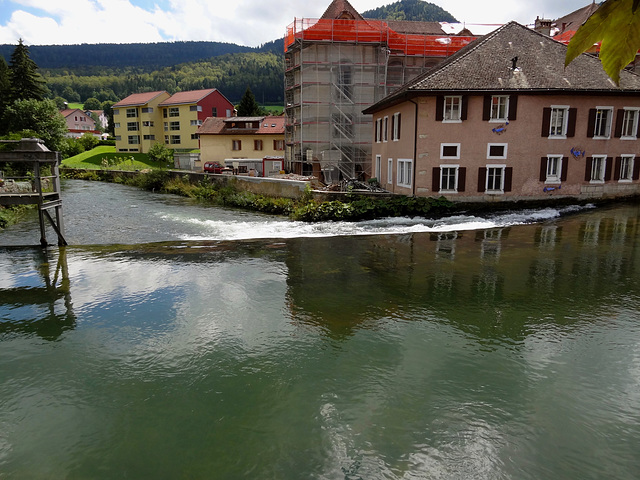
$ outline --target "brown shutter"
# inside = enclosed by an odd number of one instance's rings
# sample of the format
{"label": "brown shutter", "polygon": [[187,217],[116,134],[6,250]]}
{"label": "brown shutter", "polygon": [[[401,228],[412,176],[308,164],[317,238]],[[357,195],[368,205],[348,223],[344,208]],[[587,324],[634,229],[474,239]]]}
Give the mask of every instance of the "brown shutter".
{"label": "brown shutter", "polygon": [[622,158],[620,157],[616,157],[615,159],[614,172],[614,178],[612,178],[616,181],[620,179],[621,166],[621,162]]}
{"label": "brown shutter", "polygon": [[636,160],[634,160],[633,174],[632,177],[633,180],[637,180],[640,179],[640,161]]}
{"label": "brown shutter", "polygon": [[614,137],[619,139],[622,135],[622,130],[624,115],[624,109],[618,109],[617,111],[615,128],[614,133]]}
{"label": "brown shutter", "polygon": [[604,181],[610,181],[611,179],[612,172],[613,158],[611,157],[607,157],[606,159],[605,170]]}
{"label": "brown shutter", "polygon": [[468,96],[464,95],[466,96],[462,96],[461,115],[461,120],[463,120],[463,121],[467,119],[468,105]]}
{"label": "brown shutter", "polygon": [[590,181],[591,179],[592,161],[592,157],[588,157],[586,158],[585,169],[585,181]]}
{"label": "brown shutter", "polygon": [[487,121],[490,120],[491,106],[492,95],[485,95],[483,99],[483,118],[482,116],[483,121]]}
{"label": "brown shutter", "polygon": [[464,192],[466,187],[466,167],[459,167],[458,172],[458,192]]}
{"label": "brown shutter", "polygon": [[487,168],[485,167],[480,167],[478,171],[478,192],[484,192],[486,189],[486,184]]}
{"label": "brown shutter", "polygon": [[439,192],[440,188],[440,167],[433,167],[432,170],[432,192]]}
{"label": "brown shutter", "polygon": [[590,109],[589,111],[588,118],[588,122],[587,137],[589,138],[593,138],[594,136],[595,125],[596,115],[596,109]]}
{"label": "brown shutter", "polygon": [[511,192],[512,188],[513,167],[506,167],[505,170],[504,188],[504,192]]}
{"label": "brown shutter", "polygon": [[436,98],[436,110],[435,115],[436,121],[442,121],[444,117],[443,118],[444,112],[444,96],[438,95]]}
{"label": "brown shutter", "polygon": [[575,130],[577,115],[577,108],[569,108],[568,116],[567,133],[566,132],[567,137],[574,137],[575,135]]}
{"label": "brown shutter", "polygon": [[541,136],[544,137],[548,137],[549,135],[550,126],[551,112],[551,108],[546,106],[543,110],[542,126],[541,131]]}
{"label": "brown shutter", "polygon": [[563,182],[567,181],[567,179],[569,159],[568,157],[562,157],[562,167],[561,176],[560,180]]}
{"label": "brown shutter", "polygon": [[401,114],[400,112],[397,116],[397,137],[398,141],[400,139],[401,129]]}
{"label": "brown shutter", "polygon": [[547,161],[547,157],[541,157],[540,165],[540,169],[539,180],[542,182],[546,181]]}
{"label": "brown shutter", "polygon": [[517,112],[518,96],[516,95],[510,95],[509,98],[509,103],[508,120],[511,121],[516,120],[517,116]]}

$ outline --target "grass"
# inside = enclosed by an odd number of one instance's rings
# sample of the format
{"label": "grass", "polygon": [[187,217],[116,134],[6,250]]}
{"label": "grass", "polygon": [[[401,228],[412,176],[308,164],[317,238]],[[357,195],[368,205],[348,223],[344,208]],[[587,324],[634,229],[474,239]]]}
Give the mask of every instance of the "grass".
{"label": "grass", "polygon": [[68,104],[68,108],[71,109],[84,109],[84,107],[83,103],[73,102],[69,102]]}
{"label": "grass", "polygon": [[166,168],[166,165],[161,165],[150,160],[147,154],[124,152],[116,152],[115,146],[98,146],[98,147],[62,161],[62,166],[67,168],[90,169],[96,169],[103,170],[107,169],[128,170],[134,171],[136,170]]}

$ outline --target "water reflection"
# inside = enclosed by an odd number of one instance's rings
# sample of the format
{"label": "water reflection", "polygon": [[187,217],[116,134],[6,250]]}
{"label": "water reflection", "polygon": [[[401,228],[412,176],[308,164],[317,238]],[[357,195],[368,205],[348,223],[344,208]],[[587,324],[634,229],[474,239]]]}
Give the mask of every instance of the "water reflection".
{"label": "water reflection", "polygon": [[[75,327],[76,319],[73,309],[66,248],[61,248],[56,251],[37,249],[27,249],[28,255],[18,255],[21,265],[15,265],[11,268],[25,269],[24,263],[31,263],[34,274],[20,274],[11,278],[11,285],[4,285],[0,290],[0,311],[7,311],[0,320],[0,335],[11,333],[34,334],[48,340],[57,340],[64,331]],[[8,249],[4,252],[10,256],[19,249]]]}

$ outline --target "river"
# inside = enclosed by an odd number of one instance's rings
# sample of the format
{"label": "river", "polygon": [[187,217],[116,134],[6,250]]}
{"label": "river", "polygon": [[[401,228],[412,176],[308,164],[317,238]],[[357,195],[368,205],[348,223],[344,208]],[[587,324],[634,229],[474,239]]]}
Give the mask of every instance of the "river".
{"label": "river", "polygon": [[545,209],[480,217],[460,215],[447,219],[390,219],[358,223],[304,224],[281,218],[207,206],[179,197],[154,194],[119,185],[67,180],[62,194],[69,247],[39,249],[38,222],[32,217],[0,234],[0,479],[204,478],[209,479],[555,479],[598,478],[638,479],[640,472],[640,207],[633,203],[604,208]]}

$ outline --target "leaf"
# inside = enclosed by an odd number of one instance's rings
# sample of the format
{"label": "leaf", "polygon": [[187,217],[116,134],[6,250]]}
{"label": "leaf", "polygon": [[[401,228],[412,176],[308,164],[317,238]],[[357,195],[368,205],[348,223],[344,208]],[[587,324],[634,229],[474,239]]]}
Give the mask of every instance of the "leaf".
{"label": "leaf", "polygon": [[569,43],[565,59],[565,67],[571,63],[577,56],[589,49],[600,40],[600,58],[603,68],[610,78],[618,84],[621,70],[634,60],[636,54],[640,48],[640,9],[637,8],[639,0],[606,0],[588,19],[577,31]]}

